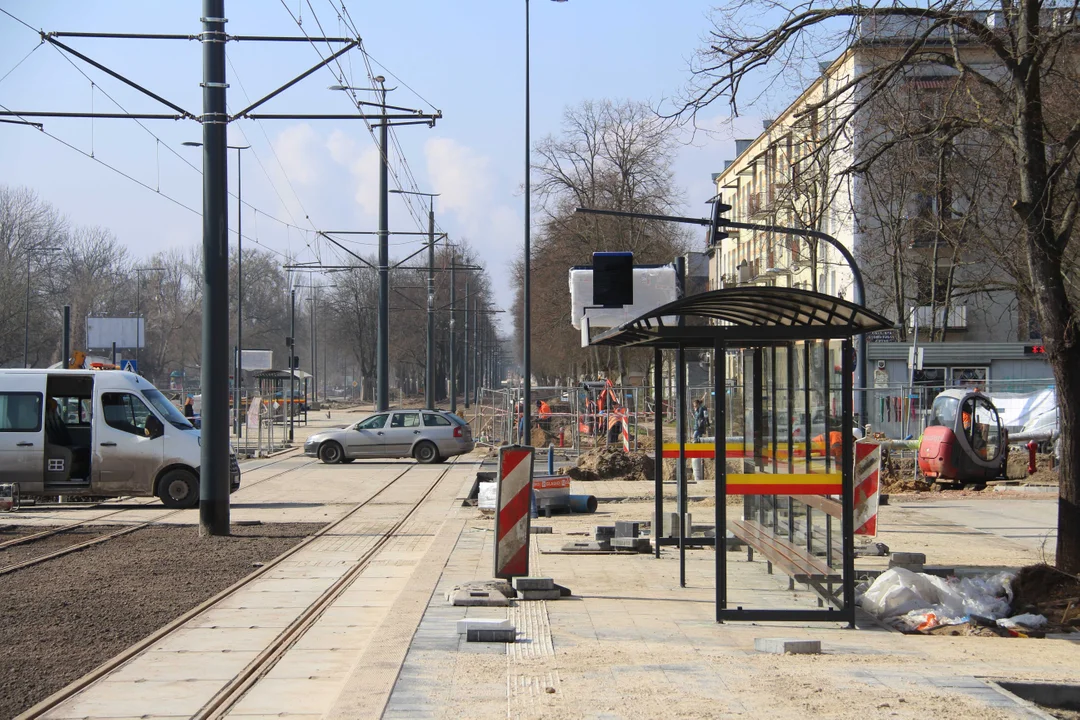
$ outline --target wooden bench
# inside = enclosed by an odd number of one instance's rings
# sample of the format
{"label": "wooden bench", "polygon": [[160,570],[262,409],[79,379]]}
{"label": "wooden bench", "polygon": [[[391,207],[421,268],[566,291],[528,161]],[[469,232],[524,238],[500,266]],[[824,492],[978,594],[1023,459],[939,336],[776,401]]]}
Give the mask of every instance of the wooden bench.
{"label": "wooden bench", "polygon": [[770,575],[774,566],[789,576],[793,581],[807,584],[819,594],[819,607],[823,599],[840,608],[841,604],[837,596],[843,585],[843,575],[831,568],[820,559],[785,539],[776,535],[767,527],[753,520],[733,520],[728,522],[728,527],[734,535],[747,543],[748,561],[752,561],[755,549],[766,559]]}

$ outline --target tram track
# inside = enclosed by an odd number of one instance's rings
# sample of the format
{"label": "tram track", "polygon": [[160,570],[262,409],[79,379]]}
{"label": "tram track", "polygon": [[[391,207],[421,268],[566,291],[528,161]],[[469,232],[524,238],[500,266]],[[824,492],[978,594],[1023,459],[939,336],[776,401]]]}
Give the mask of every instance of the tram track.
{"label": "tram track", "polygon": [[[184,508],[170,511],[151,519],[117,529],[98,536],[57,549],[47,553],[4,565],[0,565],[0,576],[42,563],[131,533],[161,522],[184,511]],[[149,500],[135,508],[127,507],[98,516],[24,536],[11,539],[0,544],[1,551],[43,540],[54,536],[100,525],[102,520],[134,510],[140,510],[152,506],[157,500]],[[243,487],[249,488],[293,472],[307,468],[318,461],[312,460],[259,479]],[[253,472],[294,457],[290,455],[278,460],[247,470]]]}
{"label": "tram track", "polygon": [[[379,536],[371,546],[345,573],[310,604],[256,657],[215,694],[193,718],[223,718],[259,680],[269,672],[286,653],[358,577],[410,519],[456,464],[452,462],[447,464],[401,518]],[[367,506],[373,505],[380,496],[419,465],[410,465],[361,502],[357,503],[346,513],[252,573],[182,615],[113,658],[18,716],[15,720],[27,720],[41,717],[128,662],[148,648],[173,634],[190,621],[271,572],[295,554],[333,531]]]}

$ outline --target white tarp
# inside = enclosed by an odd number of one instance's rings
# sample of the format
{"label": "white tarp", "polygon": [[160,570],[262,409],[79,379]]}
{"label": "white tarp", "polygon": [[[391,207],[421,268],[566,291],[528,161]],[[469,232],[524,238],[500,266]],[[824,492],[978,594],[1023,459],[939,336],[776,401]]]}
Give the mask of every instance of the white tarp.
{"label": "white tarp", "polygon": [[1002,423],[1010,433],[1017,432],[1037,418],[1047,413],[1056,412],[1057,408],[1056,392],[1053,386],[1036,391],[1024,393],[988,393],[998,412]]}
{"label": "white tarp", "polygon": [[876,617],[892,625],[909,629],[966,622],[974,615],[995,620],[1010,616],[1013,595],[1011,583],[1015,575],[1004,572],[985,577],[942,578],[923,573],[916,573],[903,568],[892,568],[881,574],[860,596],[857,604]]}
{"label": "white tarp", "polygon": [[[593,274],[591,268],[570,268],[569,281],[572,307],[571,318],[573,327],[580,330],[582,317],[588,307],[589,326],[593,328],[606,328],[615,327],[630,321],[647,312],[677,299],[677,277],[674,266],[656,267],[633,267],[634,304],[618,308],[590,308],[593,304]],[[677,319],[668,316],[663,322],[673,324]]]}

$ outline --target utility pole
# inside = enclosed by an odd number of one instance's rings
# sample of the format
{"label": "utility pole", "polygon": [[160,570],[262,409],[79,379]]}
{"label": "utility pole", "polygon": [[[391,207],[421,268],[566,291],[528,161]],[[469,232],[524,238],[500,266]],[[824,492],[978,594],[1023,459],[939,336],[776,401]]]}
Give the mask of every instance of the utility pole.
{"label": "utility pole", "polygon": [[[379,200],[379,229],[378,252],[379,302],[377,333],[377,398],[376,411],[386,411],[389,406],[389,354],[388,349],[389,327],[389,304],[388,199],[388,121],[384,120],[379,125],[380,133]],[[385,79],[382,75],[374,77],[375,82],[379,85],[382,111],[385,116],[386,109],[386,96]]]}
{"label": "utility pole", "polygon": [[203,268],[204,274],[202,336],[203,349],[201,374],[204,403],[202,416],[200,482],[200,535],[222,535],[230,534],[230,460],[228,414],[228,290],[227,125],[229,121],[226,94],[226,20],[224,0],[203,0],[201,44],[203,52],[203,114],[201,118],[203,130]]}
{"label": "utility pole", "polygon": [[[295,309],[296,291],[294,286],[290,290],[290,335],[288,339],[289,351],[288,365],[290,372],[290,398],[295,398],[296,390],[296,380],[295,343]],[[289,441],[291,444],[294,440],[295,408],[293,403],[290,403],[289,422]]]}
{"label": "utility pole", "polygon": [[434,355],[435,333],[435,289],[434,282],[435,266],[435,237],[434,198],[440,194],[393,189],[388,192],[399,194],[429,197],[430,203],[428,216],[429,224],[427,253],[428,257],[427,274],[427,334],[425,388],[425,404],[428,410],[435,410],[435,364]]}
{"label": "utility pole", "polygon": [[70,366],[71,320],[71,305],[63,305],[63,328],[62,351],[62,363],[61,367],[67,370]]}
{"label": "utility pole", "polygon": [[310,320],[309,324],[310,338],[311,345],[310,350],[312,383],[312,401],[317,403],[318,399],[318,386],[317,358],[316,341],[316,309],[317,287],[313,285],[310,288],[313,294],[309,300],[310,310]]}
{"label": "utility pole", "polygon": [[456,400],[457,388],[455,327],[456,315],[456,253],[452,249],[451,254],[450,279],[450,320],[449,324],[450,334],[449,352],[450,396],[450,413],[457,413],[457,404]]}
{"label": "utility pole", "polygon": [[466,279],[465,292],[465,310],[464,333],[463,374],[463,386],[464,408],[467,410],[470,406],[469,393],[470,395],[470,333],[469,312],[470,300],[469,281]]}

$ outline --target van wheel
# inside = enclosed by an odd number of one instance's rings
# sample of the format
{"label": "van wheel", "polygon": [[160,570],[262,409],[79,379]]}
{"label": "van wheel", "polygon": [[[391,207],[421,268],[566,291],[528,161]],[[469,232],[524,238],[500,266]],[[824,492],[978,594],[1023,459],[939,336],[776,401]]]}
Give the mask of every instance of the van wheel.
{"label": "van wheel", "polygon": [[335,442],[331,441],[322,444],[319,449],[318,454],[321,461],[326,464],[336,464],[342,462],[344,455],[341,446]]}
{"label": "van wheel", "polygon": [[439,454],[435,445],[429,441],[421,441],[415,447],[413,453],[414,458],[421,464],[429,464],[437,462],[439,458]]}
{"label": "van wheel", "polygon": [[158,496],[166,507],[172,509],[178,509],[195,507],[199,501],[199,482],[196,476],[188,470],[175,469],[168,472],[161,478],[158,488]]}

